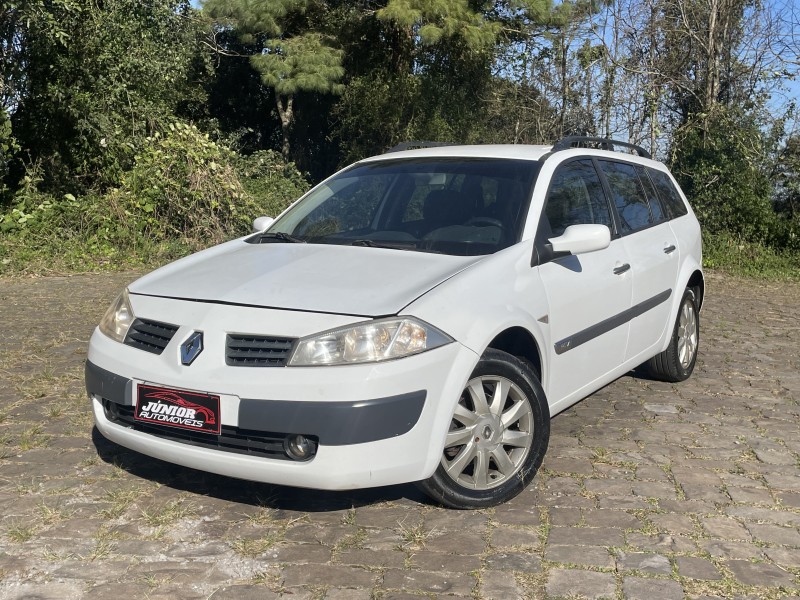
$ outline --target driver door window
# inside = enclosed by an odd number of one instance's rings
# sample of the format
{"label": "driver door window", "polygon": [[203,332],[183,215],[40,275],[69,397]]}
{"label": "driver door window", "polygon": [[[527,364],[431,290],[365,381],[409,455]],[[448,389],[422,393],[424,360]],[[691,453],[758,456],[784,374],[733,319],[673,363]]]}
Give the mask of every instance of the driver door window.
{"label": "driver door window", "polygon": [[601,182],[591,160],[578,160],[559,167],[553,177],[545,209],[545,214],[552,232],[549,237],[561,236],[568,226],[578,224],[603,224],[611,229],[612,223],[610,213]]}

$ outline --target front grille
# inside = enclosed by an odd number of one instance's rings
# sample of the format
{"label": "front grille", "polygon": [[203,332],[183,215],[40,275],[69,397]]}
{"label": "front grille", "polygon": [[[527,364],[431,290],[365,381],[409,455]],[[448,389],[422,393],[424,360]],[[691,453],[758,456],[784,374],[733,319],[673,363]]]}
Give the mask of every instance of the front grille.
{"label": "front grille", "polygon": [[285,366],[295,342],[292,338],[278,338],[270,336],[260,336],[237,334],[228,334],[226,344],[226,364],[230,366],[257,367],[276,367]]}
{"label": "front grille", "polygon": [[136,318],[125,337],[124,344],[155,354],[161,354],[178,329],[178,326],[159,322],[146,320]]}
{"label": "front grille", "polygon": [[134,419],[134,407],[119,404],[103,399],[106,418],[111,422],[164,439],[190,445],[239,454],[286,460],[292,460],[284,451],[284,440],[287,434],[257,431],[222,425],[220,435],[197,432],[142,422]]}

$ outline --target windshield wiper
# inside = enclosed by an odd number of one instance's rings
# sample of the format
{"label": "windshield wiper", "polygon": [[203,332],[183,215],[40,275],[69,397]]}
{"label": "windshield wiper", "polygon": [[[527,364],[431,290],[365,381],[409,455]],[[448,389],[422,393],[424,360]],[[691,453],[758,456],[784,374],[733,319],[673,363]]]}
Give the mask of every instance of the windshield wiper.
{"label": "windshield wiper", "polygon": [[264,233],[259,237],[259,241],[260,241],[266,238],[288,243],[307,243],[306,240],[283,232],[267,232],[269,233]]}
{"label": "windshield wiper", "polygon": [[378,242],[368,239],[358,239],[353,241],[350,245],[355,246],[359,246],[389,249],[410,250],[414,250],[418,247],[415,243],[411,242],[403,244],[401,243],[392,243]]}

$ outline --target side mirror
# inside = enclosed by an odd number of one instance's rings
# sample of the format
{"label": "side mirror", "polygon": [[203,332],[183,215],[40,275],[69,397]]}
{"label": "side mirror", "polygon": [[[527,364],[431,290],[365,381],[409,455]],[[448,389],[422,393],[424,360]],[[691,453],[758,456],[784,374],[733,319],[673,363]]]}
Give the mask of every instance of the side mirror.
{"label": "side mirror", "polygon": [[607,248],[610,244],[610,230],[606,225],[590,224],[579,224],[568,226],[562,235],[548,240],[552,246],[553,253],[557,256],[563,256],[569,254],[575,255],[585,253],[601,250]]}
{"label": "side mirror", "polygon": [[252,231],[255,233],[261,232],[268,228],[275,220],[274,218],[267,216],[262,216],[255,219],[252,224]]}

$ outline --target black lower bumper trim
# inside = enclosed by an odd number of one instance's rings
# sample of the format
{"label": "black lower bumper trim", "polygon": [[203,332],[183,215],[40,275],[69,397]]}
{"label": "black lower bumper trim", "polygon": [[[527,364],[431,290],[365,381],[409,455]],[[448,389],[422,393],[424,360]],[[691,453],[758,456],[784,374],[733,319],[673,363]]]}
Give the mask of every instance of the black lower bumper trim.
{"label": "black lower bumper trim", "polygon": [[[271,432],[276,435],[300,434],[316,438],[321,445],[337,446],[371,442],[403,435],[412,429],[420,418],[427,396],[426,390],[368,400],[337,402],[320,402],[254,399],[241,399],[239,404],[238,427],[253,432]],[[97,366],[87,360],[85,369],[86,389],[90,396],[98,396],[109,402],[124,406],[132,406],[132,381]],[[158,436],[161,429],[157,428],[151,432]]]}

